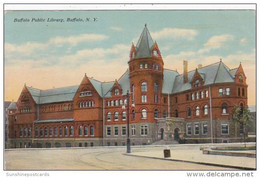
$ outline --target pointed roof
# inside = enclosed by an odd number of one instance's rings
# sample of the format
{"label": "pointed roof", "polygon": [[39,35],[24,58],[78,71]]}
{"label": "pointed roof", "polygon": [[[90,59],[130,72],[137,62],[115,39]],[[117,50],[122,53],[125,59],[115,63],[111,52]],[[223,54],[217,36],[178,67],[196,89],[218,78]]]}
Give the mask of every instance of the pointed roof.
{"label": "pointed roof", "polygon": [[11,102],[7,109],[9,110],[12,109],[17,109],[17,107],[16,102]]}
{"label": "pointed roof", "polygon": [[151,57],[151,50],[154,44],[154,43],[147,27],[145,23],[145,26],[137,43],[136,48],[136,58],[149,57]]}
{"label": "pointed roof", "polygon": [[234,81],[232,77],[232,76],[229,71],[231,70],[229,69],[228,68],[222,61],[220,61],[219,66],[215,79],[214,83],[221,83],[228,82],[232,82]]}

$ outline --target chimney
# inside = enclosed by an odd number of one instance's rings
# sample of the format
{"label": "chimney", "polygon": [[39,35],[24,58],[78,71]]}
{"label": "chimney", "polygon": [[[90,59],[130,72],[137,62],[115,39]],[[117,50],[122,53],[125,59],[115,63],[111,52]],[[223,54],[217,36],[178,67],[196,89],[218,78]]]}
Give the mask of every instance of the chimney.
{"label": "chimney", "polygon": [[199,64],[198,67],[198,69],[202,68],[202,64]]}
{"label": "chimney", "polygon": [[183,82],[186,83],[188,82],[188,63],[185,59],[183,62],[183,74],[184,78]]}

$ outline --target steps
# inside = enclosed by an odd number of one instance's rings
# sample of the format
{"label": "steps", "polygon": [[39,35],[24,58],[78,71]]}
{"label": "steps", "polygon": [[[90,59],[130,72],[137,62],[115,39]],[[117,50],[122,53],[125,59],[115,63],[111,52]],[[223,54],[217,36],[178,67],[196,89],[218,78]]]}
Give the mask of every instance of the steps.
{"label": "steps", "polygon": [[174,140],[175,141],[171,141],[159,140],[160,141],[153,142],[152,145],[166,145],[179,144],[178,141]]}

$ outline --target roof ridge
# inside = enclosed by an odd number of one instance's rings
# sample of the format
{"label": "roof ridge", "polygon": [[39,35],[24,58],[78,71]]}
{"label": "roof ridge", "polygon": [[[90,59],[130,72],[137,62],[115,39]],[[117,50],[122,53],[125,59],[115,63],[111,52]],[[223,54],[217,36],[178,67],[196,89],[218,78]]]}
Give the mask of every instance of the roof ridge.
{"label": "roof ridge", "polygon": [[223,62],[221,61],[220,60],[219,65],[217,71],[217,72],[215,75],[213,84],[214,82],[215,84],[217,76],[219,72],[220,64]]}

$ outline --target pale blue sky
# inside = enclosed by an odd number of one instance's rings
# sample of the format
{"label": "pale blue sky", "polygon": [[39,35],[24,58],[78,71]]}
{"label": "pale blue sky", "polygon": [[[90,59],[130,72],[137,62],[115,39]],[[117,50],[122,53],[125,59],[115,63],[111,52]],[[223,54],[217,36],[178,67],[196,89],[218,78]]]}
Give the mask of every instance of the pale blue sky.
{"label": "pale blue sky", "polygon": [[[251,72],[255,72],[255,11],[251,10],[210,10],[200,11],[188,10],[132,11],[127,11],[8,11],[5,15],[5,56],[6,78],[6,99],[16,99],[24,83],[43,89],[53,87],[58,87],[79,84],[84,73],[97,79],[103,81],[110,81],[120,77],[127,68],[127,63],[129,59],[129,53],[132,42],[136,43],[146,23],[152,36],[153,40],[157,42],[163,56],[165,64],[165,68],[176,69],[182,74],[182,60],[189,60],[189,70],[193,70],[198,64],[207,65],[215,62],[222,58],[224,63],[231,68],[237,67],[241,61],[248,78],[248,82],[250,89],[255,88],[255,73],[251,74]],[[73,18],[75,17],[84,19],[98,17],[98,22],[66,22],[62,23],[46,22],[14,22],[15,18],[26,18],[30,19],[35,18],[62,18],[66,21],[67,18]],[[255,95],[251,95],[248,103],[255,104]],[[21,77],[17,79],[11,74],[14,70]],[[12,88],[18,88],[19,92],[15,93]],[[63,71],[66,71],[63,75],[59,74]],[[16,84],[12,84],[11,80],[16,82]]]}

